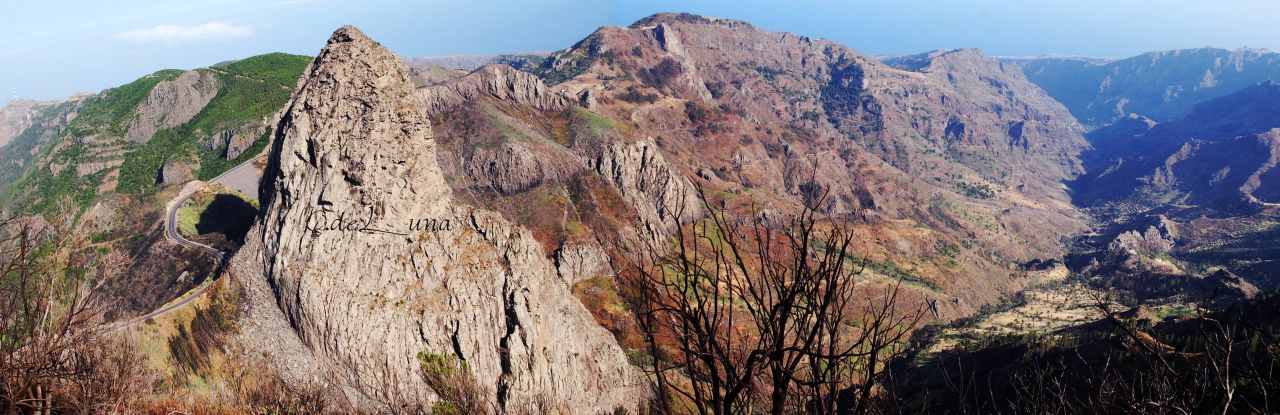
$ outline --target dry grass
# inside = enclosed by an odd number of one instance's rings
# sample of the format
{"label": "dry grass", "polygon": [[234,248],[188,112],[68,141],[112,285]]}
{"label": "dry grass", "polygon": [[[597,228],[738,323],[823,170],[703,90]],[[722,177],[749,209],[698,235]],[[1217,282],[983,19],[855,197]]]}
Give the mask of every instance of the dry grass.
{"label": "dry grass", "polygon": [[1021,293],[1022,301],[1011,308],[980,317],[977,321],[962,327],[945,329],[927,350],[928,355],[963,345],[981,341],[992,336],[1033,334],[1047,335],[1063,329],[1099,320],[1105,316],[1095,306],[1100,291],[1081,283],[1063,283],[1068,275],[1066,268],[1059,267],[1051,270],[1031,273],[1030,277],[1034,287]]}

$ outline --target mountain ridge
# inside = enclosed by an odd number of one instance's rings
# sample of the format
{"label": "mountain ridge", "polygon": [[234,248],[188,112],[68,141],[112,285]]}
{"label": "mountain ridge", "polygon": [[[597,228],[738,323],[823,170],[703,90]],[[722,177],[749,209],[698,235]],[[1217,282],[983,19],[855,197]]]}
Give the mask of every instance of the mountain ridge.
{"label": "mountain ridge", "polygon": [[[832,41],[766,30],[739,20],[667,13],[645,17],[628,26],[606,26],[544,59],[485,64],[465,73],[399,58],[350,25],[336,30],[315,59],[266,55],[189,71],[160,71],[93,98],[50,106],[0,153],[0,165],[28,172],[24,196],[72,196],[84,214],[80,226],[97,246],[86,255],[126,255],[131,262],[117,278],[97,283],[94,301],[130,300],[109,312],[112,319],[151,308],[211,276],[215,266],[157,238],[155,213],[183,184],[266,147],[258,213],[243,243],[218,234],[200,235],[234,252],[225,279],[239,299],[232,358],[264,359],[291,384],[322,386],[359,404],[433,403],[445,397],[421,372],[443,361],[475,383],[482,404],[508,412],[637,412],[649,393],[637,363],[661,358],[638,331],[629,263],[667,245],[679,224],[705,225],[708,213],[782,219],[813,207],[824,220],[848,226],[859,271],[855,295],[873,298],[892,286],[901,307],[929,311],[924,321],[941,325],[988,313],[1026,289],[1109,284],[1153,297],[1193,289],[1229,289],[1232,302],[1256,295],[1270,263],[1231,254],[1273,252],[1270,216],[1280,209],[1280,86],[1262,81],[1200,101],[1179,118],[1105,112],[1086,127],[1025,69],[1036,63],[990,57],[975,49],[940,50],[894,57],[873,57]],[[36,147],[49,152],[29,161],[3,153]],[[1229,258],[1219,269],[1187,259],[1197,255]],[[1183,94],[1153,107],[1173,112],[1191,98]],[[244,76],[263,88],[227,89]],[[1153,54],[1160,63],[1187,54]]]}
{"label": "mountain ridge", "polygon": [[1280,54],[1263,49],[1227,49],[1207,47],[1151,52],[1103,63],[1056,58],[1006,59],[1019,65],[1030,79],[1068,107],[1082,123],[1091,127],[1099,127],[1133,113],[1164,121],[1180,118],[1201,101],[1230,94],[1248,85],[1270,79],[1280,79]]}

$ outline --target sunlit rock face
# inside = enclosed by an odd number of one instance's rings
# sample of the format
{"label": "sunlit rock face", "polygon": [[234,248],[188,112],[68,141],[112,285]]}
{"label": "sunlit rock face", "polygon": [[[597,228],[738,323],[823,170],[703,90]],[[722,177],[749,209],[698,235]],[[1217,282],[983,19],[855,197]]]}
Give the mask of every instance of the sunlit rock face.
{"label": "sunlit rock face", "polygon": [[302,346],[295,353],[273,353],[287,365],[293,355],[310,353],[330,363],[323,370],[359,394],[397,393],[427,403],[435,397],[419,376],[418,352],[457,356],[465,361],[491,403],[505,408],[526,407],[542,401],[578,413],[596,413],[635,407],[641,396],[638,377],[612,336],[592,319],[527,230],[507,222],[499,214],[456,204],[438,165],[430,125],[409,81],[406,68],[394,55],[350,26],[338,30],[308,69],[280,123],[263,184],[263,212],[230,266],[248,294],[247,332],[287,326],[277,350],[299,340]]}

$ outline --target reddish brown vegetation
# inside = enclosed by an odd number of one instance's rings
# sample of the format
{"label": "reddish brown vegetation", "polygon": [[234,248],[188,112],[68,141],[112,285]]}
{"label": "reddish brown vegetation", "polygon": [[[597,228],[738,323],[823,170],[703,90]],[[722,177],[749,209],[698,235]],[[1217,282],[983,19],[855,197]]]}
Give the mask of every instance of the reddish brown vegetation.
{"label": "reddish brown vegetation", "polygon": [[651,378],[655,384],[656,407],[663,412],[711,414],[788,413],[868,413],[876,406],[874,393],[886,372],[884,362],[904,352],[905,340],[922,316],[922,309],[899,311],[898,294],[901,282],[886,288],[879,297],[867,298],[855,288],[862,266],[852,252],[854,234],[844,229],[840,221],[825,220],[811,207],[792,218],[781,218],[755,210],[740,216],[718,211],[703,197],[703,205],[710,213],[704,221],[676,226],[673,247],[651,246],[632,265],[633,276],[630,302],[649,346]]}

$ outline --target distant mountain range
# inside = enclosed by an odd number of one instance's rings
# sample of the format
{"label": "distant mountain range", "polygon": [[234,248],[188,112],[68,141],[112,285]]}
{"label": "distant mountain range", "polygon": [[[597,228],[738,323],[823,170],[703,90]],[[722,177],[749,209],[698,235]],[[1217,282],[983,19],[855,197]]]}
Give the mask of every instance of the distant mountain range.
{"label": "distant mountain range", "polygon": [[1201,101],[1230,94],[1242,88],[1268,79],[1280,80],[1280,54],[1258,49],[1236,49],[1203,48],[1154,52],[1112,61],[1069,57],[1028,58],[1004,58],[1002,61],[1019,65],[1028,78],[1068,108],[1077,119],[1086,126],[1100,127],[1134,113],[1159,121],[1173,120],[1186,115]]}
{"label": "distant mountain range", "polygon": [[459,55],[415,57],[402,57],[403,61],[412,68],[426,66],[436,66],[449,69],[463,70],[469,72],[487,64],[505,64],[518,69],[529,70],[539,66],[549,54],[549,52],[534,51],[517,53],[492,55]]}
{"label": "distant mountain range", "polygon": [[1280,85],[1269,81],[1247,87],[1234,93],[1198,103],[1187,115],[1161,123],[1135,114],[1088,134],[1096,149],[1084,158],[1087,174],[1074,182],[1076,203],[1085,206],[1120,201],[1140,204],[1149,209],[1171,204],[1213,207],[1224,213],[1259,208],[1268,203],[1280,203],[1280,170],[1275,169],[1280,153]]}

